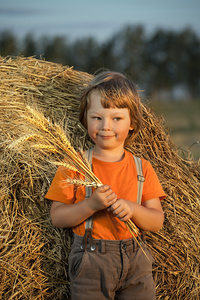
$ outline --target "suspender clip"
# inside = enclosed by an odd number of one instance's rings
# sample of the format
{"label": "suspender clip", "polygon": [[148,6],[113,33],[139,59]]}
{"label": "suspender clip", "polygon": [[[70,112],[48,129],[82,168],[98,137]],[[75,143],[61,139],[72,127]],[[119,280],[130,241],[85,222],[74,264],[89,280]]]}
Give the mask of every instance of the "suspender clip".
{"label": "suspender clip", "polygon": [[84,251],[87,247],[87,242],[89,238],[89,245],[90,249],[92,252],[96,251],[97,247],[95,242],[92,236],[92,230],[93,229],[89,228],[85,230],[85,233],[80,247],[82,251],[83,250]]}
{"label": "suspender clip", "polygon": [[143,182],[145,181],[145,177],[141,175],[137,175],[137,177],[138,181]]}

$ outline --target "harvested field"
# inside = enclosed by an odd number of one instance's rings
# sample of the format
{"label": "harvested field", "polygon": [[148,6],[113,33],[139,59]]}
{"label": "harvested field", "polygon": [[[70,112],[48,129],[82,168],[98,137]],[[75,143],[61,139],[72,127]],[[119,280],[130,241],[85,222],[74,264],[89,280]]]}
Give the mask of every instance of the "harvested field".
{"label": "harvested field", "polygon": [[[61,230],[55,228],[51,223],[49,215],[50,203],[44,198],[57,167],[53,163],[58,157],[52,147],[51,140],[43,152],[37,150],[38,138],[42,133],[45,122],[50,122],[59,138],[64,140],[66,135],[71,141],[75,148],[80,144],[86,149],[92,145],[78,119],[79,96],[82,90],[88,83],[93,76],[86,73],[76,71],[72,68],[31,58],[13,57],[15,58],[0,58],[0,160],[1,164],[0,177],[0,299],[32,299],[50,299],[59,300],[70,299],[69,284],[67,270],[71,239],[71,230],[67,229]],[[128,146],[128,150],[136,155],[149,160],[155,169],[168,197],[162,202],[165,213],[165,223],[162,229],[157,233],[147,233],[147,240],[155,259],[154,274],[156,285],[157,299],[198,300],[200,292],[199,252],[200,246],[199,224],[200,206],[200,164],[189,159],[184,159],[179,156],[172,141],[161,120],[155,117],[148,107],[143,104],[144,127],[134,142]]]}

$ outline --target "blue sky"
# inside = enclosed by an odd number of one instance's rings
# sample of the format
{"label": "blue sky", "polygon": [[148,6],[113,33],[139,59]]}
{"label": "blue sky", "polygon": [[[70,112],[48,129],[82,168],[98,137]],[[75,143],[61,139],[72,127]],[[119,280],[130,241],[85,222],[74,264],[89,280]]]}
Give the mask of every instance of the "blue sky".
{"label": "blue sky", "polygon": [[68,37],[70,39],[75,39],[85,37],[92,36],[101,41],[105,40],[128,24],[133,25],[137,25],[142,24],[147,32],[152,32],[159,27],[166,29],[181,30],[189,26],[200,36],[200,0],[107,0],[102,0],[98,1],[92,0],[38,0],[31,1],[25,0],[0,0],[0,31],[11,30],[16,36],[21,37],[31,32],[36,36],[40,36],[44,35],[51,36],[59,35]]}

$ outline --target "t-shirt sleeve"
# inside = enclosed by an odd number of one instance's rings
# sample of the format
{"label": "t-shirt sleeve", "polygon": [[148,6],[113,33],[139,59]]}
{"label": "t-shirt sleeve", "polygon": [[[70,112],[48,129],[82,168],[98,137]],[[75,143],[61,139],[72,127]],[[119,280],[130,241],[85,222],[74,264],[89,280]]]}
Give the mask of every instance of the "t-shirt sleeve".
{"label": "t-shirt sleeve", "polygon": [[65,168],[60,166],[61,167],[58,167],[57,171],[53,179],[49,189],[46,195],[45,196],[46,199],[62,202],[68,204],[70,204],[74,202],[74,185],[67,182],[67,179],[76,177],[75,176],[75,173]]}
{"label": "t-shirt sleeve", "polygon": [[145,180],[143,186],[142,201],[145,201],[150,200],[156,198],[160,198],[160,200],[164,199],[166,196],[166,195],[163,189],[156,173],[149,161],[143,160],[143,174],[145,178]]}

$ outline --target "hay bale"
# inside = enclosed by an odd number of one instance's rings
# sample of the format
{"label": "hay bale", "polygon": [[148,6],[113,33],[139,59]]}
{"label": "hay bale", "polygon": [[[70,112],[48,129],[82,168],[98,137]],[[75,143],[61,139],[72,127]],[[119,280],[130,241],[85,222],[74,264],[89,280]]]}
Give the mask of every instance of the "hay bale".
{"label": "hay bale", "polygon": [[[0,180],[0,251],[1,255],[0,270],[0,299],[70,299],[69,284],[67,270],[67,258],[69,253],[71,241],[71,231],[67,229],[63,230],[56,229],[51,223],[49,215],[50,203],[43,199],[53,177],[55,170],[41,160],[38,153],[30,149],[27,156],[21,151],[14,151],[7,146],[31,129],[22,124],[21,115],[27,113],[27,104],[40,110],[48,117],[61,124],[71,137],[75,136],[86,148],[92,146],[83,128],[78,121],[79,96],[83,87],[88,84],[92,76],[86,73],[76,71],[68,67],[31,58],[14,57],[16,58],[0,58],[0,90],[1,94],[0,105],[1,110],[0,119],[0,159],[1,163]],[[133,144],[129,145],[129,151],[150,161],[155,169],[168,197],[162,202],[165,213],[165,223],[162,229],[157,233],[148,233],[147,238],[149,246],[152,250],[155,259],[154,274],[156,285],[157,299],[195,299],[199,299],[199,258],[200,240],[199,233],[200,191],[199,187],[200,173],[199,163],[181,158],[177,153],[170,137],[162,124],[144,104],[143,111],[145,126]]]}

